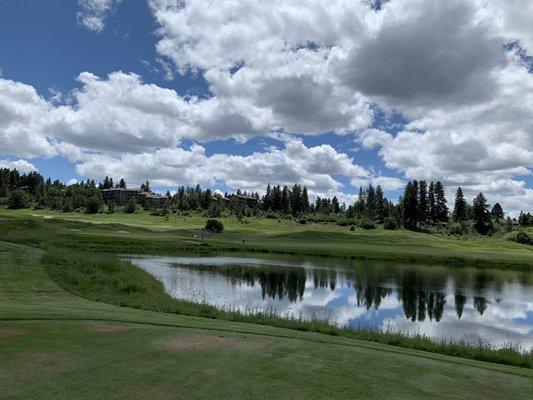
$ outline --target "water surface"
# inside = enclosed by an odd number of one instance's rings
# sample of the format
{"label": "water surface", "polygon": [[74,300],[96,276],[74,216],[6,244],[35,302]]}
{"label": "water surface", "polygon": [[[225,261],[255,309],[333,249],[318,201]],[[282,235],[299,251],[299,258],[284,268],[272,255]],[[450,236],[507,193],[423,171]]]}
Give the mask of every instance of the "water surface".
{"label": "water surface", "polygon": [[175,298],[197,302],[203,302],[225,309],[235,309],[247,313],[267,310],[281,316],[304,318],[324,318],[339,326],[376,328],[382,330],[397,330],[409,334],[421,333],[435,339],[465,340],[474,343],[480,340],[494,347],[500,347],[510,342],[528,350],[533,346],[533,274],[527,272],[435,266],[407,265],[381,262],[339,261],[329,259],[271,255],[267,257],[251,256],[173,257],[131,256],[131,260],[163,283],[166,291]]}

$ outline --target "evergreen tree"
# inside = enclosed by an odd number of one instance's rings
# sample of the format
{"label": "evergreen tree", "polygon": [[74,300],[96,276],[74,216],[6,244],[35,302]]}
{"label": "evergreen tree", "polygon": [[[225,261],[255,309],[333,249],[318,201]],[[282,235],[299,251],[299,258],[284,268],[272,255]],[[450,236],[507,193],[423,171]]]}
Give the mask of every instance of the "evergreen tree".
{"label": "evergreen tree", "polygon": [[414,187],[413,182],[409,181],[405,187],[404,194],[402,199],[403,223],[405,228],[410,229],[416,228],[417,222],[418,206],[418,202],[416,190],[415,185]]}
{"label": "evergreen tree", "polygon": [[124,178],[121,178],[119,183],[119,187],[125,189],[127,186],[125,181]]}
{"label": "evergreen tree", "polygon": [[466,221],[467,219],[467,211],[466,202],[464,198],[462,188],[460,187],[459,186],[456,193],[455,202],[453,213],[453,219],[455,222],[459,222]]}
{"label": "evergreen tree", "polygon": [[309,201],[307,188],[304,186],[303,188],[301,197],[302,211],[306,213],[309,211]]}
{"label": "evergreen tree", "polygon": [[421,180],[419,183],[419,208],[418,212],[420,225],[425,224],[428,219],[429,210],[428,197],[427,188],[427,184],[425,180]]}
{"label": "evergreen tree", "polygon": [[484,235],[488,233],[490,229],[490,221],[489,206],[486,199],[482,193],[479,193],[473,201],[474,227],[478,233]]}
{"label": "evergreen tree", "polygon": [[375,193],[376,197],[376,215],[379,222],[382,223],[384,219],[386,216],[386,205],[385,203],[386,201],[384,197],[383,191],[380,185],[377,185]]}
{"label": "evergreen tree", "polygon": [[437,181],[434,188],[435,194],[435,222],[444,222],[448,221],[448,212],[447,201],[445,197],[444,187],[440,181]]}
{"label": "evergreen tree", "polygon": [[428,195],[428,206],[429,218],[433,224],[436,222],[436,201],[435,196],[434,185],[433,181],[431,181],[429,186]]}
{"label": "evergreen tree", "polygon": [[332,200],[332,209],[334,213],[339,213],[340,211],[340,206],[338,200],[336,196],[334,196]]}
{"label": "evergreen tree", "polygon": [[499,203],[495,203],[491,211],[491,217],[497,221],[503,220],[504,218],[504,213],[503,209]]}

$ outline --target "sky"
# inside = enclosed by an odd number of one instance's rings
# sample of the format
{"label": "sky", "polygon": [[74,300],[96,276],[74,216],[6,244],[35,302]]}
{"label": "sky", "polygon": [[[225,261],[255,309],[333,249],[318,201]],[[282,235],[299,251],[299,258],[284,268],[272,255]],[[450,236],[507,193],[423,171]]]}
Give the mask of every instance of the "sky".
{"label": "sky", "polygon": [[381,185],[391,200],[396,200],[409,179],[442,180],[450,203],[459,185],[468,199],[483,191],[491,204],[499,201],[510,215],[533,208],[533,2],[526,0],[450,0],[442,3],[419,0],[150,0],[0,1],[0,166],[38,172],[65,181],[124,177],[131,187],[147,179],[157,191],[175,190],[178,185],[197,185],[227,191],[239,189],[262,192],[267,184],[306,184],[311,196],[337,196],[347,204],[354,201],[360,185]]}

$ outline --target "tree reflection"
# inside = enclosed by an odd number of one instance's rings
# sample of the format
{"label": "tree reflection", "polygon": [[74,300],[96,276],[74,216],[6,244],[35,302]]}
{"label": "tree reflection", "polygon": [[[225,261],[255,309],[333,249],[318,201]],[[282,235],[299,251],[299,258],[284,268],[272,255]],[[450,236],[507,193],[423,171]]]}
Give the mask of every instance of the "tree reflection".
{"label": "tree reflection", "polygon": [[461,319],[469,297],[472,299],[474,308],[481,316],[486,310],[489,303],[486,298],[488,290],[499,292],[503,286],[503,274],[469,269],[454,269],[439,267],[407,266],[403,265],[393,266],[373,263],[369,264],[362,263],[351,267],[336,267],[326,268],[308,267],[240,265],[212,266],[187,266],[200,271],[209,272],[225,278],[234,285],[260,286],[263,299],[287,299],[291,302],[302,301],[308,282],[310,291],[329,291],[334,292],[343,288],[353,288],[357,307],[378,310],[385,298],[395,294],[401,305],[406,318],[412,321],[441,321],[446,304],[446,292],[453,296],[456,316]]}

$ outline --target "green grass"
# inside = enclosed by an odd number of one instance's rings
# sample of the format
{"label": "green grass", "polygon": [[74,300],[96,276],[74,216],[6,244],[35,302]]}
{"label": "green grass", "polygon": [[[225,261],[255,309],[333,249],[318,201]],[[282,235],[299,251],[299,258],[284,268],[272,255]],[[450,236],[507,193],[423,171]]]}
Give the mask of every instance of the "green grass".
{"label": "green grass", "polygon": [[48,211],[12,210],[0,209],[0,238],[11,242],[32,244],[42,247],[50,246],[65,247],[112,253],[134,253],[171,254],[185,251],[196,252],[236,251],[281,253],[405,262],[434,263],[526,269],[533,269],[533,246],[522,245],[496,237],[455,237],[442,234],[427,234],[403,230],[389,231],[383,229],[365,230],[358,228],[352,232],[347,228],[329,224],[310,224],[302,225],[293,220],[251,219],[249,223],[242,223],[233,218],[222,218],[225,228],[224,233],[207,235],[203,240],[201,230],[207,219],[197,215],[186,217],[172,214],[169,220],[146,214],[114,214],[90,215],[78,213],[60,213]]}
{"label": "green grass", "polygon": [[[115,306],[78,297],[62,289],[48,277],[41,262],[43,254],[42,250],[0,242],[0,397],[14,399],[102,399],[184,398],[201,399],[276,398],[313,399],[333,398],[398,399],[524,399],[533,397],[533,370],[464,359],[353,339],[252,324],[201,318]],[[118,289],[126,282],[119,278]]]}

